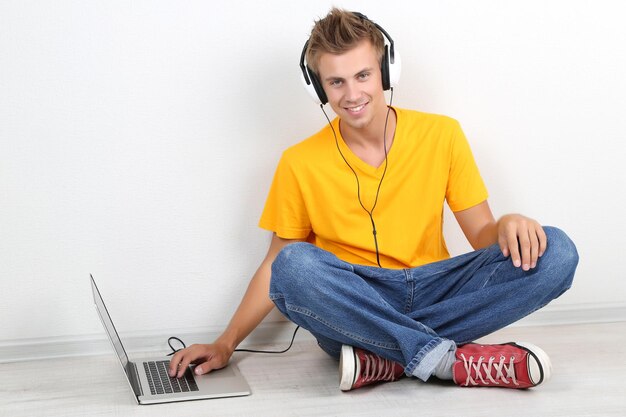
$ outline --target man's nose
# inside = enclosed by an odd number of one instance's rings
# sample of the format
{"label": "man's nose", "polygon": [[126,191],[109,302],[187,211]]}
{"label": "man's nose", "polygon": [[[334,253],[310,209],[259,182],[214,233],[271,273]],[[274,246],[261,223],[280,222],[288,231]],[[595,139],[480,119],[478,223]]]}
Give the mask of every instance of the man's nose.
{"label": "man's nose", "polygon": [[346,82],[345,99],[348,101],[358,101],[361,95],[361,91],[358,85],[358,84],[353,81],[351,82]]}

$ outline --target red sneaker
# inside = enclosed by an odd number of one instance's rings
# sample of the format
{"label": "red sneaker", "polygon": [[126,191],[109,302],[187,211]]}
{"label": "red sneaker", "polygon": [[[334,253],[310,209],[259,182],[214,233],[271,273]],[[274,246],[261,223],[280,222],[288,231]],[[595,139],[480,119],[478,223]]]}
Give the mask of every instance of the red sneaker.
{"label": "red sneaker", "polygon": [[480,386],[514,388],[520,389],[534,387],[548,380],[551,375],[551,363],[547,354],[541,349],[531,344],[525,343],[511,343],[492,345],[468,344],[458,347],[455,355],[457,360],[453,366],[453,380],[458,385],[467,387]]}
{"label": "red sneaker", "polygon": [[379,382],[389,382],[399,380],[404,374],[404,369],[402,365],[367,351],[343,344],[340,359],[340,390],[345,391],[356,389],[371,384]]}

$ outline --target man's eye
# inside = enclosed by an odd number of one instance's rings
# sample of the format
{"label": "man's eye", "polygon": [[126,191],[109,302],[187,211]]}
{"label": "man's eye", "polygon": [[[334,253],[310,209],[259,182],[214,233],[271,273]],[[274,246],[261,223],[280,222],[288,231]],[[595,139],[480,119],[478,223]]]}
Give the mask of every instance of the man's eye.
{"label": "man's eye", "polygon": [[341,85],[341,80],[332,80],[331,82],[330,80],[330,84],[333,88],[334,87]]}
{"label": "man's eye", "polygon": [[359,74],[358,78],[362,80],[363,80],[367,79],[370,75],[370,73],[363,73]]}

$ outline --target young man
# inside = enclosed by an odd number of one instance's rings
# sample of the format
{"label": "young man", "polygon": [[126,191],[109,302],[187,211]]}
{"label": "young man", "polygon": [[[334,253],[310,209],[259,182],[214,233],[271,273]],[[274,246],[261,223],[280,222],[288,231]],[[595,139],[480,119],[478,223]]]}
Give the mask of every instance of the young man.
{"label": "young man", "polygon": [[[546,352],[528,342],[481,346],[470,342],[516,321],[547,304],[570,287],[578,259],[575,246],[563,232],[514,213],[495,220],[487,202],[487,193],[460,125],[450,118],[387,106],[384,93],[397,64],[380,28],[361,14],[334,9],[315,25],[307,45],[305,78],[311,77],[321,104],[327,101],[338,117],[318,133],[283,152],[259,225],[274,232],[268,253],[252,279],[240,305],[225,331],[212,345],[194,345],[173,355],[169,372],[180,377],[190,363],[197,363],[195,373],[202,374],[225,366],[237,346],[275,306],[292,321],[310,331],[325,351],[340,360],[340,389],[351,390],[374,382],[393,381],[406,374],[425,381],[432,376],[452,380],[459,385],[529,388],[550,378],[551,364]],[[445,199],[475,251],[450,259],[442,234],[442,212]]]}

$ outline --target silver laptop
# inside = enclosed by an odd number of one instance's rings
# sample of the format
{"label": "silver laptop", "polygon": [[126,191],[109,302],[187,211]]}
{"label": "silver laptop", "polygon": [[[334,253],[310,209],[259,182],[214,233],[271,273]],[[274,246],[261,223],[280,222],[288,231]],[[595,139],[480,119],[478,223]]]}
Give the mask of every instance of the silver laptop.
{"label": "silver laptop", "polygon": [[127,380],[138,404],[150,404],[203,399],[242,396],[248,395],[252,392],[236,365],[231,364],[220,370],[213,371],[206,375],[198,376],[193,374],[191,367],[187,370],[185,376],[179,379],[169,377],[167,372],[169,364],[169,357],[146,358],[130,361],[128,357],[94,280],[91,275],[91,284],[94,301],[97,311],[108,336],[117,355]]}

